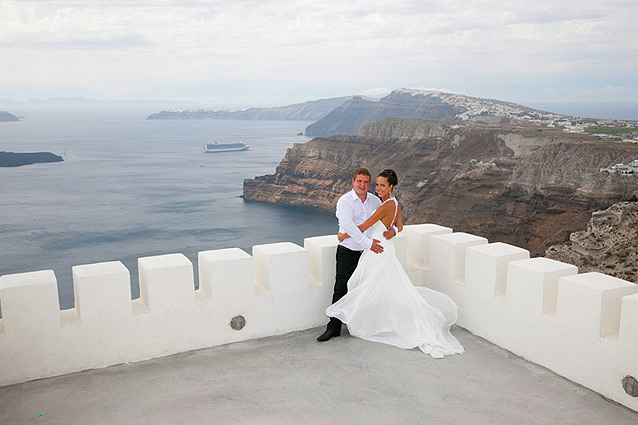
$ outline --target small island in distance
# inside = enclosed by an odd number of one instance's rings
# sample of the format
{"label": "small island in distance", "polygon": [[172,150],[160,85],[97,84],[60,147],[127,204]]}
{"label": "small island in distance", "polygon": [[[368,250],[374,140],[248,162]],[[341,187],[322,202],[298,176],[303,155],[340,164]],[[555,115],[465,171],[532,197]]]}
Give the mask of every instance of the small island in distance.
{"label": "small island in distance", "polygon": [[20,119],[14,115],[6,111],[0,111],[0,122],[6,122],[15,121],[19,121]]}
{"label": "small island in distance", "polygon": [[50,152],[19,153],[0,151],[0,167],[15,167],[39,163],[62,162],[63,158]]}
{"label": "small island in distance", "polygon": [[[50,152],[17,153],[11,152],[0,151],[0,167],[15,167],[39,163],[62,162],[63,158]],[[0,111],[0,122],[20,121],[20,119],[14,115],[6,111]]]}

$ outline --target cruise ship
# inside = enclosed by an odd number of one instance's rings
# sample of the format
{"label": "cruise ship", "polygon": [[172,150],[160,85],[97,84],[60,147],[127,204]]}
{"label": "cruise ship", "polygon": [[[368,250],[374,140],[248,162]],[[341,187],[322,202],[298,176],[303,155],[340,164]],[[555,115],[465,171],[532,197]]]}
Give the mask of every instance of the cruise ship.
{"label": "cruise ship", "polygon": [[246,150],[250,148],[250,146],[243,143],[244,142],[226,143],[212,142],[204,145],[204,151],[211,153],[221,152],[240,151]]}

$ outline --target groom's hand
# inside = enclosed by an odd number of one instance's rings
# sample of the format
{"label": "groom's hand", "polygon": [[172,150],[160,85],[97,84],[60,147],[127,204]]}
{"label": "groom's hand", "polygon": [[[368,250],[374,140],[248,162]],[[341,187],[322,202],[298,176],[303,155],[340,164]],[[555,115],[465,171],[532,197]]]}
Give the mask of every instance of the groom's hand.
{"label": "groom's hand", "polygon": [[384,236],[386,240],[389,240],[395,236],[396,236],[396,233],[393,226],[383,233],[383,237]]}
{"label": "groom's hand", "polygon": [[379,240],[373,239],[373,241],[372,245],[370,249],[374,252],[378,254],[382,253],[383,252],[383,248]]}

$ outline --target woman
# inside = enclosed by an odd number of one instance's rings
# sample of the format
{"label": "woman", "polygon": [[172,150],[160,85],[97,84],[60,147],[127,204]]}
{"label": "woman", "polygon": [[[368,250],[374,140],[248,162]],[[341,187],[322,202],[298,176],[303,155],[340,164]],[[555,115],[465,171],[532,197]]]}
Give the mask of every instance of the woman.
{"label": "woman", "polygon": [[[400,264],[396,256],[393,244],[382,236],[383,231],[394,226],[401,232],[403,225],[401,211],[397,201],[392,195],[392,190],[398,183],[397,174],[392,170],[386,169],[376,178],[376,190],[383,203],[368,220],[358,227],[363,231],[373,226],[371,238],[380,240],[385,250],[379,255],[369,250],[364,252],[353,275],[348,282],[348,294],[327,308],[326,314],[331,317],[335,317],[347,324],[350,334],[363,339],[391,344],[401,348],[410,349],[416,347],[435,358],[441,358],[446,355],[464,353],[463,348],[457,339],[448,331],[457,318],[457,307],[453,300],[446,295],[427,288],[414,286]],[[340,241],[348,237],[348,234],[339,234]]]}

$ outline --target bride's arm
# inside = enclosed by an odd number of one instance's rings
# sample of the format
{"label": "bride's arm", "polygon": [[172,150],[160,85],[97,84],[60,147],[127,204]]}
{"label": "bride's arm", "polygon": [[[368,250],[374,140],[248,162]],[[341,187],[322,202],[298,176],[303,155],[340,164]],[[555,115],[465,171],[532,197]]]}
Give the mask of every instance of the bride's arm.
{"label": "bride's arm", "polygon": [[398,205],[398,211],[396,221],[395,220],[395,225],[399,231],[399,232],[403,230],[403,226],[402,215],[400,205]]}
{"label": "bride's arm", "polygon": [[341,242],[346,239],[351,237],[347,234],[349,233],[338,233],[338,241]]}
{"label": "bride's arm", "polygon": [[[385,217],[388,213],[389,208],[392,204],[388,203],[379,207],[373,214],[370,218],[363,223],[361,225],[357,226],[361,232],[363,232],[372,226],[377,221]],[[338,233],[338,237],[339,243],[346,239],[350,237],[347,233]],[[402,228],[402,222],[401,224],[400,231]]]}
{"label": "bride's arm", "polygon": [[386,203],[377,208],[370,218],[365,221],[365,222],[358,226],[361,232],[365,231],[369,228],[375,223],[386,216],[390,207],[391,207],[390,203]]}

